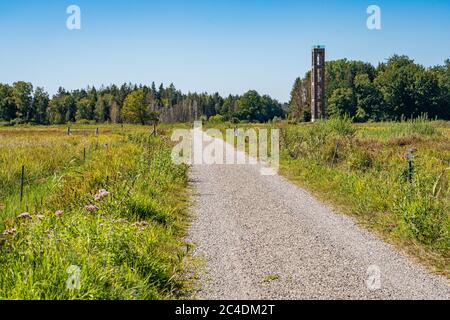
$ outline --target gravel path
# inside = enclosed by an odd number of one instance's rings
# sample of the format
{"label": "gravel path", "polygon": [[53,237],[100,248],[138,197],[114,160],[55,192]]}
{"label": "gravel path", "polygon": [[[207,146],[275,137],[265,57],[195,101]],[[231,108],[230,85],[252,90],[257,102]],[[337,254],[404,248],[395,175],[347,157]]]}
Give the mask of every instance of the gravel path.
{"label": "gravel path", "polygon": [[357,226],[351,218],[335,213],[308,193],[279,176],[261,176],[258,165],[193,165],[191,172],[191,181],[195,191],[194,219],[188,237],[197,245],[193,255],[204,258],[205,263],[200,272],[201,290],[196,293],[195,298],[204,299],[450,299],[450,285],[447,279],[431,274],[396,251],[394,247],[381,241],[369,232]]}

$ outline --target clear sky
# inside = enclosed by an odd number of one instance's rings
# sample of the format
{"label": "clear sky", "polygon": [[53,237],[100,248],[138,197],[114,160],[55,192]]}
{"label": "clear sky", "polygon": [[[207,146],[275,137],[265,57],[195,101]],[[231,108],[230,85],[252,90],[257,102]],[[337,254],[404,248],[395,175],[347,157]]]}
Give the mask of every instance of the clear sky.
{"label": "clear sky", "polygon": [[[327,59],[349,58],[362,60],[377,64],[395,53],[408,55],[419,63],[429,66],[440,64],[450,56],[450,1],[322,0],[305,1],[297,0],[170,0],[160,1],[76,0],[68,1],[60,0],[48,1],[0,0],[0,83],[11,83],[18,80],[29,81],[54,93],[60,85],[72,89],[95,85],[127,82],[149,84],[153,81],[167,85],[172,82],[183,91],[200,91],[239,94],[251,89],[273,96],[283,102],[287,101],[295,78],[304,74],[310,66],[310,47],[315,44],[327,45]],[[366,26],[367,6],[375,4],[381,8],[382,29],[369,31]],[[81,30],[66,29],[67,7],[73,3],[81,8]]]}

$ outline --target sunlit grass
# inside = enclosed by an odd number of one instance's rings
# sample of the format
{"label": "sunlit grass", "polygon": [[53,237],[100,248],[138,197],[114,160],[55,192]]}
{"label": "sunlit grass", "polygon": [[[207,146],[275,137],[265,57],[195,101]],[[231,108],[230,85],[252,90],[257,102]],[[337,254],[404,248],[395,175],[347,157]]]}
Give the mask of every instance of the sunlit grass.
{"label": "sunlit grass", "polygon": [[[2,171],[5,177],[11,177],[2,189],[2,198],[8,205],[0,207],[3,235],[0,240],[0,299],[163,299],[180,297],[184,291],[184,283],[180,275],[186,250],[182,239],[186,223],[186,167],[172,164],[170,156],[171,145],[166,136],[150,137],[148,128],[131,127],[122,132],[120,127],[98,135],[68,136],[61,132],[63,128],[47,128],[35,135],[22,128],[22,133],[6,133],[0,130],[0,135],[4,134],[4,150],[8,149],[6,143],[16,146],[17,150],[9,151],[17,155],[2,158],[14,162],[23,158],[28,174],[24,200],[20,203],[17,194],[17,179],[20,166],[10,165],[12,173],[8,170],[9,163],[2,162]],[[70,266],[80,267],[80,289],[69,289],[66,284]],[[94,196],[102,188],[110,193],[102,199],[95,201]],[[16,216],[27,209],[33,219],[21,219]],[[88,146],[87,159],[81,156],[84,146]],[[86,210],[89,204],[95,209]]]}

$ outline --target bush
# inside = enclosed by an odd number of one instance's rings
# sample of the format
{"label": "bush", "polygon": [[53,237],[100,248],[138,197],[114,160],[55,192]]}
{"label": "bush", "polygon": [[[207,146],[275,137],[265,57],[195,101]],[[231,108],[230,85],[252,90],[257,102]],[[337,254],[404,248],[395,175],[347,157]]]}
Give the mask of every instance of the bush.
{"label": "bush", "polygon": [[76,124],[83,125],[95,124],[96,122],[95,120],[81,119],[77,121],[76,120]]}
{"label": "bush", "polygon": [[23,119],[17,118],[10,121],[11,126],[12,125],[21,125],[26,123]]}
{"label": "bush", "polygon": [[353,119],[346,115],[342,117],[333,117],[327,120],[320,122],[318,122],[328,128],[331,132],[341,137],[343,137],[350,138],[354,136],[356,132],[356,130],[353,126]]}
{"label": "bush", "polygon": [[215,123],[219,123],[223,122],[223,116],[219,114],[215,114],[217,115],[212,116],[209,118],[209,122]]}

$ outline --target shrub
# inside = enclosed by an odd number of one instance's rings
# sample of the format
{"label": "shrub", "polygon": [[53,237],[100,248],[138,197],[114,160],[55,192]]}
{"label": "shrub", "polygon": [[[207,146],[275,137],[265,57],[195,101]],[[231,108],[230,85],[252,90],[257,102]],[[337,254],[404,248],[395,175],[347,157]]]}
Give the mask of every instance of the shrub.
{"label": "shrub", "polygon": [[356,130],[353,126],[352,118],[351,118],[346,115],[342,117],[333,117],[320,123],[328,128],[333,133],[341,137],[345,137],[350,138],[354,136],[356,132]]}
{"label": "shrub", "polygon": [[77,121],[76,120],[76,124],[83,125],[95,124],[96,122],[95,120],[81,119]]}
{"label": "shrub", "polygon": [[209,118],[209,122],[216,123],[224,122],[223,121],[223,116],[219,114],[215,114],[217,115],[212,116]]}

